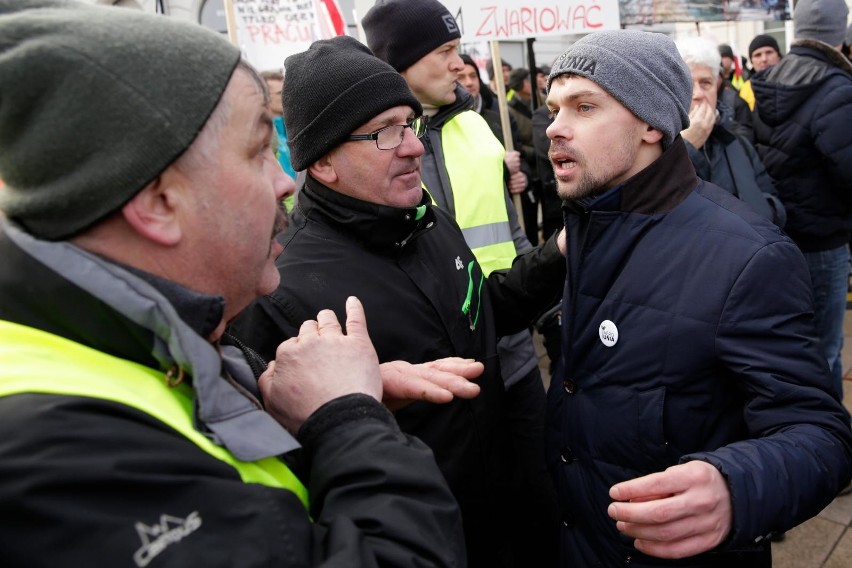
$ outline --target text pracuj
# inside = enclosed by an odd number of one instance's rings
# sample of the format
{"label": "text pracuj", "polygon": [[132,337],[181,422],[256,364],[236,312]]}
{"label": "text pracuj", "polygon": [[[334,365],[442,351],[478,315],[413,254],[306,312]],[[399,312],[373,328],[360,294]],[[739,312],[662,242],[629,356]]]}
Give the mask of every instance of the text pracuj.
{"label": "text pracuj", "polygon": [[315,39],[316,33],[314,28],[316,21],[316,15],[313,2],[309,0],[234,0],[234,6],[236,15],[246,36],[244,40],[256,45],[278,45],[286,43],[309,43]]}
{"label": "text pracuj", "polygon": [[277,45],[285,43],[304,43],[313,41],[314,37],[313,25],[309,24],[301,24],[287,23],[283,24],[275,23],[263,23],[259,24],[247,24],[243,27],[248,35],[249,41],[254,44],[271,45]]}

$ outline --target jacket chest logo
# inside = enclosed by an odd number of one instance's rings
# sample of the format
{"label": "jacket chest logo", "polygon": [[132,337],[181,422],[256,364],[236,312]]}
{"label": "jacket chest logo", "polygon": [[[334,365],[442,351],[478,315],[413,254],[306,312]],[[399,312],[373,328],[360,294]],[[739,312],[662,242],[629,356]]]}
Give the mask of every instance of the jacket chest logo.
{"label": "jacket chest logo", "polygon": [[455,259],[455,266],[457,270],[461,270],[465,267],[462,261],[458,255]]}

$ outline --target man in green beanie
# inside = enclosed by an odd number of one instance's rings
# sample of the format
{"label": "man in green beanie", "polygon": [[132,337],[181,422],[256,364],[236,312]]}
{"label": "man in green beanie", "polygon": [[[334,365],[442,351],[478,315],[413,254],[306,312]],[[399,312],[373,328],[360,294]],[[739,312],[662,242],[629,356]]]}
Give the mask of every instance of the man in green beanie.
{"label": "man in green beanie", "polygon": [[226,566],[463,566],[465,555],[459,510],[426,445],[402,433],[381,399],[405,394],[391,379],[402,374],[430,375],[451,390],[420,382],[427,399],[448,400],[455,381],[481,373],[479,363],[451,361],[436,365],[378,364],[359,300],[347,298],[345,335],[335,314],[327,309],[302,324],[297,337],[277,347],[276,360],[267,366],[222,333],[228,321],[256,297],[276,289],[280,277],[273,261],[283,248],[274,239],[286,224],[277,204],[294,189],[269,148],[272,124],[264,82],[229,43],[201,27],[133,11],[57,0],[0,1],[0,176],[6,184],[0,194],[0,557],[6,566]]}

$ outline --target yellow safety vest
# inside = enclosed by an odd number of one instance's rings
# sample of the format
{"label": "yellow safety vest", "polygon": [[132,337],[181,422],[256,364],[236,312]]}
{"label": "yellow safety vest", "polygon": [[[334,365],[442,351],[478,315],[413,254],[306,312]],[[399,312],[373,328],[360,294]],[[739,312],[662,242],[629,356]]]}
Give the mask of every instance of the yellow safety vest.
{"label": "yellow safety vest", "polygon": [[733,74],[730,81],[732,86],[737,90],[739,91],[739,90],[742,86],[745,80],[741,75],[739,75]]}
{"label": "yellow safety vest", "polygon": [[754,111],[755,101],[755,95],[754,95],[750,80],[747,80],[742,86],[739,91],[739,94],[742,99],[746,101],[751,111]]}
{"label": "yellow safety vest", "polygon": [[505,152],[483,118],[473,111],[464,111],[449,121],[442,127],[442,140],[444,163],[450,180],[455,208],[455,219],[462,230],[465,238],[486,276],[496,269],[509,268],[516,255],[506,204],[503,176],[503,160]]}
{"label": "yellow safety vest", "polygon": [[40,393],[87,397],[107,400],[137,409],[171,427],[202,450],[236,469],[245,483],[254,483],[291,490],[308,509],[308,496],[306,488],[282,461],[273,456],[252,462],[244,462],[237,459],[226,448],[216,445],[193,427],[193,389],[185,383],[172,387],[167,386],[164,373],[134,362],[118,358],[50,333],[0,319],[0,397],[24,393]]}

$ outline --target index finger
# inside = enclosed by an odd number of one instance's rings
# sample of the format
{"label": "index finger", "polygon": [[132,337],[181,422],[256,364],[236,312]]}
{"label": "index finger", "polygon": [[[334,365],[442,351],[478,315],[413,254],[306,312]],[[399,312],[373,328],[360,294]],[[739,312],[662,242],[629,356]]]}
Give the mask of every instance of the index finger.
{"label": "index finger", "polygon": [[350,296],[346,302],[346,311],[347,315],[346,322],[346,331],[348,336],[360,336],[369,340],[366,324],[366,318],[363,306],[358,297]]}

